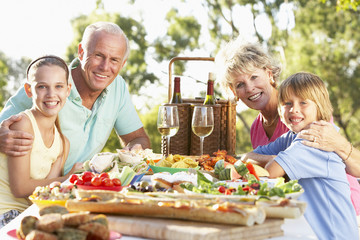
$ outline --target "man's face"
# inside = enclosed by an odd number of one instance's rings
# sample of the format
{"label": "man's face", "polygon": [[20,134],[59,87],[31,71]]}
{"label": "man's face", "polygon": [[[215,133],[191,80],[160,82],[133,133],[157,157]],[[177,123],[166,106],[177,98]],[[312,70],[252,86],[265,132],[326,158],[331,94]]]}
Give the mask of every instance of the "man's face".
{"label": "man's face", "polygon": [[122,35],[110,34],[102,31],[94,33],[89,41],[87,48],[85,46],[79,45],[79,58],[81,62],[82,74],[85,82],[86,90],[92,93],[103,91],[116,77],[122,68],[126,61],[124,58],[126,51],[126,41]]}

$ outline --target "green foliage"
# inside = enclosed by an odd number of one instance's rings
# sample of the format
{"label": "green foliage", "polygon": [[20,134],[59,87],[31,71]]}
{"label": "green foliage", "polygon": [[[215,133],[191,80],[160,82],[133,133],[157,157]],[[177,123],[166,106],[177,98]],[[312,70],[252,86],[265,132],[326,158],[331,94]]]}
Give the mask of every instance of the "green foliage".
{"label": "green foliage", "polygon": [[251,151],[253,150],[250,137],[249,130],[244,126],[245,122],[249,127],[255,119],[258,113],[258,111],[250,109],[249,109],[242,112],[241,113],[242,119],[243,117],[244,121],[237,121],[236,128],[236,154],[239,154]]}
{"label": "green foliage", "polygon": [[[193,16],[179,16],[177,9],[172,9],[167,13],[166,19],[169,23],[167,34],[166,36],[157,38],[152,45],[155,49],[156,53],[155,59],[160,62],[165,60],[167,61],[174,57],[181,55],[186,49],[193,50],[199,46],[199,38],[201,30],[201,26]],[[174,67],[174,73],[180,75],[184,71],[185,67],[184,62],[178,62]]]}
{"label": "green foliage", "polygon": [[287,67],[284,71],[286,76],[299,71],[305,71],[312,72],[318,75],[326,82],[332,104],[334,109],[333,113],[335,124],[339,126],[346,137],[356,145],[360,143],[359,134],[360,128],[358,124],[360,103],[357,99],[360,99],[360,71],[358,51],[360,47],[360,33],[356,30],[360,23],[360,15],[353,11],[334,11],[335,2],[327,2],[324,4],[319,4],[313,1],[300,1],[296,11],[295,10],[296,26],[292,31],[289,40],[288,45],[285,51]]}
{"label": "green foliage", "polygon": [[153,152],[157,153],[161,153],[161,136],[157,129],[157,122],[158,110],[159,106],[154,106],[149,112],[143,115],[140,115],[140,119],[141,119],[145,129],[150,139],[151,145]]}
{"label": "green foliage", "polygon": [[[358,0],[337,0],[336,3],[336,7],[337,11],[344,10],[352,10],[357,11],[358,6],[360,5],[360,1]],[[321,2],[325,3],[326,2],[330,0],[321,0]]]}
{"label": "green foliage", "polygon": [[[140,118],[148,135],[150,139],[151,145],[153,152],[158,153],[162,152],[161,151],[161,137],[157,129],[157,121],[158,107],[160,106],[154,106],[152,110],[147,113],[143,115],[140,115]],[[115,131],[116,130],[113,130],[105,146],[102,151],[103,152],[115,152],[117,148],[118,149],[122,148],[124,147],[119,145],[119,139]]]}
{"label": "green foliage", "polygon": [[74,31],[74,39],[70,46],[67,49],[66,54],[68,62],[72,61],[77,55],[77,48],[82,38],[83,33],[86,27],[90,24],[99,21],[108,21],[113,22],[119,25],[129,39],[131,50],[130,55],[124,68],[120,73],[127,83],[129,87],[129,91],[136,94],[146,80],[152,83],[158,79],[153,73],[148,72],[147,65],[145,59],[145,55],[149,45],[145,39],[146,33],[144,26],[142,24],[131,18],[121,17],[119,13],[110,14],[101,9],[98,9],[93,11],[90,15],[82,15],[72,20],[72,24]]}
{"label": "green foliage", "polygon": [[7,100],[21,85],[26,77],[25,71],[27,67],[31,60],[25,57],[18,60],[13,60],[7,57],[4,53],[0,52],[0,111],[4,105]]}
{"label": "green foliage", "polygon": [[7,84],[6,78],[8,74],[9,69],[6,63],[7,60],[6,57],[4,53],[0,52],[0,110],[3,108],[5,99],[7,93],[4,88]]}

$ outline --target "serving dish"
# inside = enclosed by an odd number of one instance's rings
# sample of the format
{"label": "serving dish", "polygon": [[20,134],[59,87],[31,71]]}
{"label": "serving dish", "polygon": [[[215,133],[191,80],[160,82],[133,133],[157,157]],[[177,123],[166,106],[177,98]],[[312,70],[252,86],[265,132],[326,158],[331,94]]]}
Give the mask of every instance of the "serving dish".
{"label": "serving dish", "polygon": [[188,169],[195,169],[195,170],[200,168],[201,167],[191,168],[178,168],[162,167],[153,165],[149,165],[151,169],[154,173],[167,172],[168,172],[172,174],[177,172],[188,171],[190,170]]}
{"label": "serving dish", "polygon": [[65,206],[67,200],[66,199],[60,200],[52,200],[54,199],[47,200],[37,199],[32,195],[28,197],[30,198],[29,199],[40,208],[41,208],[52,205],[56,205]]}
{"label": "serving dish", "polygon": [[78,190],[79,189],[86,190],[100,190],[117,191],[121,191],[124,186],[112,186],[114,187],[100,186],[84,185],[77,185]]}

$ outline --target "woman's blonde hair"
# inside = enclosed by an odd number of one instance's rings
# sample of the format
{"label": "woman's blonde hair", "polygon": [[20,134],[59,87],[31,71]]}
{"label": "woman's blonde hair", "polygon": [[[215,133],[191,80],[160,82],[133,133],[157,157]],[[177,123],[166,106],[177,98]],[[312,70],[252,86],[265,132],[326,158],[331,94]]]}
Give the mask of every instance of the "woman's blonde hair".
{"label": "woman's blonde hair", "polygon": [[317,120],[321,120],[330,121],[332,115],[333,109],[330,100],[329,95],[324,82],[321,79],[321,78],[314,74],[305,72],[300,72],[290,76],[280,84],[279,89],[279,106],[283,104],[294,94],[298,97],[302,99],[308,99],[312,101],[316,104],[317,112]]}
{"label": "woman's blonde hair", "polygon": [[279,77],[281,72],[281,68],[279,64],[273,59],[271,55],[264,51],[260,44],[256,43],[244,43],[239,40],[231,40],[225,47],[220,50],[215,59],[215,63],[217,76],[217,80],[219,81],[221,86],[226,90],[232,87],[233,78],[239,74],[250,74],[254,72],[256,68],[267,70],[271,70],[274,80],[272,84],[275,89],[277,86],[277,80]]}

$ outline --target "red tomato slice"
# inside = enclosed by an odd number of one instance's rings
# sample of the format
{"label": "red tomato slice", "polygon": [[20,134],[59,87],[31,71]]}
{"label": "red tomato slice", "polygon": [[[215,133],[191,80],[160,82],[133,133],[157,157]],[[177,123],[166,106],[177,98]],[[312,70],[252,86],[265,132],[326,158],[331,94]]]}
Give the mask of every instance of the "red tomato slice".
{"label": "red tomato slice", "polygon": [[100,174],[99,177],[102,178],[110,178],[108,173],[106,172],[104,172]]}
{"label": "red tomato slice", "polygon": [[91,185],[94,186],[100,186],[102,182],[101,183],[101,178],[98,176],[94,176],[91,180]]}
{"label": "red tomato slice", "polygon": [[113,187],[114,185],[111,179],[109,178],[104,178],[102,181],[102,185],[108,187]]}
{"label": "red tomato slice", "polygon": [[217,190],[221,193],[225,193],[226,189],[225,186],[219,186]]}
{"label": "red tomato slice", "polygon": [[252,174],[257,178],[255,179],[260,180],[258,176],[252,163],[251,162],[247,162],[246,165],[247,169],[248,169],[250,174]]}
{"label": "red tomato slice", "polygon": [[76,185],[83,185],[84,183],[82,179],[81,178],[77,179],[74,183]]}
{"label": "red tomato slice", "polygon": [[95,176],[94,173],[93,173],[89,171],[85,171],[82,176],[82,181],[83,179],[84,183],[89,182],[91,182],[91,179]]}
{"label": "red tomato slice", "polygon": [[117,178],[113,178],[115,179],[112,179],[112,181],[115,187],[116,186],[121,186],[121,180]]}
{"label": "red tomato slice", "polygon": [[69,182],[73,184],[74,184],[77,179],[79,179],[79,176],[76,174],[72,174],[70,177]]}

